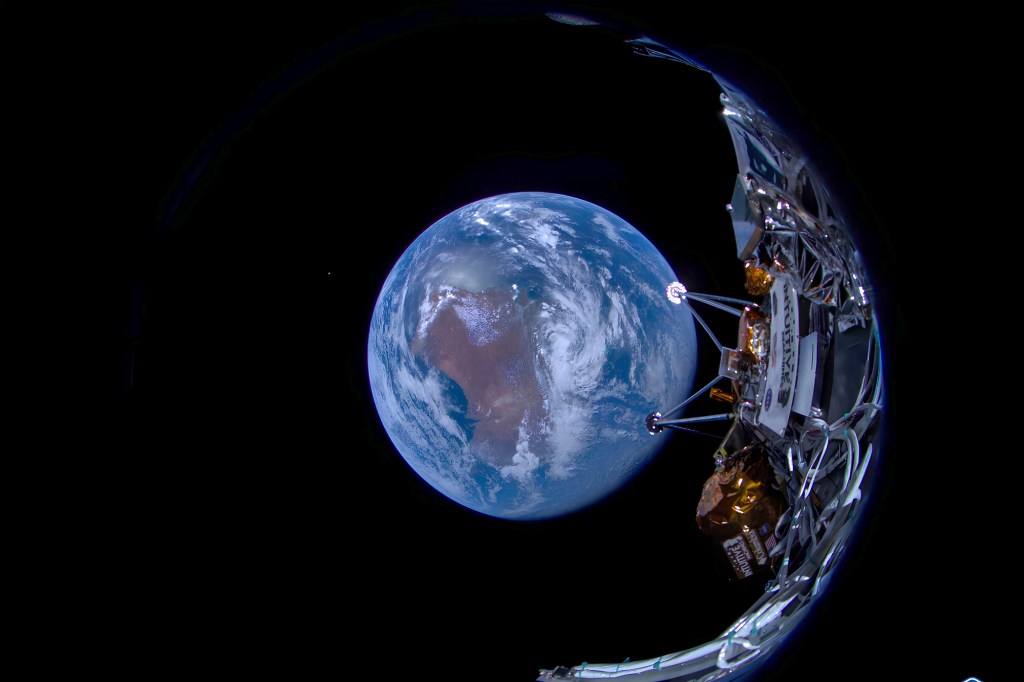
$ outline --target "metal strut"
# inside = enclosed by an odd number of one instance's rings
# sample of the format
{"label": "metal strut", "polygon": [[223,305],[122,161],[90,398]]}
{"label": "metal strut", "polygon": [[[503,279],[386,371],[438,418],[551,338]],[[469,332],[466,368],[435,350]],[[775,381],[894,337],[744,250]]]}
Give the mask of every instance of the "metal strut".
{"label": "metal strut", "polygon": [[[724,348],[703,318],[693,308],[690,302],[692,300],[736,316],[742,316],[743,309],[759,307],[756,303],[750,302],[735,298],[708,294],[689,292],[681,282],[671,282],[666,289],[666,295],[672,303],[685,305],[698,322],[720,353]],[[697,398],[706,393],[726,376],[719,375],[685,400],[666,412],[652,412],[645,419],[645,426],[651,435],[660,434],[665,427],[705,435],[711,435],[683,427],[682,424],[724,421],[733,418],[734,414],[725,414],[693,417],[682,419],[665,419],[677,413]],[[729,303],[740,304],[742,308],[725,305]]]}

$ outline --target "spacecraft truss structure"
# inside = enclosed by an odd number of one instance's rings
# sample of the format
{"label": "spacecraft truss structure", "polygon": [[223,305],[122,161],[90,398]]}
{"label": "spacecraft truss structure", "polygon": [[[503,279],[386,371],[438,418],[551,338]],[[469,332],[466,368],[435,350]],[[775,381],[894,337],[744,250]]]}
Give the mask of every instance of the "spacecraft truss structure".
{"label": "spacecraft truss structure", "polygon": [[[722,353],[719,375],[678,407],[649,416],[645,426],[655,435],[666,428],[686,431],[702,421],[732,420],[729,432],[713,455],[720,467],[750,447],[763,447],[789,506],[775,528],[780,540],[769,552],[776,568],[763,596],[716,638],[702,645],[650,659],[607,664],[582,664],[540,671],[538,682],[577,679],[621,679],[635,681],[689,680],[710,682],[753,669],[795,630],[824,590],[856,528],[871,481],[874,441],[883,417],[884,387],[880,338],[869,296],[871,289],[845,223],[820,178],[791,139],[738,88],[712,72],[721,90],[722,113],[732,138],[739,168],[730,210],[738,257],[747,269],[747,292],[760,295],[760,300],[745,301],[689,292],[680,283],[666,283],[669,300],[687,306]],[[747,347],[731,348],[721,344],[695,308],[694,302],[741,316],[740,339],[748,340]],[[671,418],[695,398],[725,381],[731,382],[733,404],[729,414]],[[638,55],[666,59],[709,71],[684,54],[646,38],[628,41]],[[770,326],[770,333],[758,335],[742,328],[745,311],[758,310]]]}

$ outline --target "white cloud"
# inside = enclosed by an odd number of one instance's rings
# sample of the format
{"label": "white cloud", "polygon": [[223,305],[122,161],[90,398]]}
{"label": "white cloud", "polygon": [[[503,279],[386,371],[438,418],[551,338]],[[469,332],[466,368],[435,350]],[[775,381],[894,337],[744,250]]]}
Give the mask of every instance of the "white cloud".
{"label": "white cloud", "polygon": [[594,223],[603,228],[605,234],[612,243],[618,243],[621,241],[621,237],[619,236],[618,229],[603,213],[595,212],[592,219]]}
{"label": "white cloud", "polygon": [[519,437],[516,447],[516,452],[513,456],[511,465],[502,466],[500,470],[503,477],[516,479],[521,485],[528,487],[535,487],[537,483],[533,473],[540,467],[540,458],[530,449],[529,437],[526,425],[526,416],[519,428]]}

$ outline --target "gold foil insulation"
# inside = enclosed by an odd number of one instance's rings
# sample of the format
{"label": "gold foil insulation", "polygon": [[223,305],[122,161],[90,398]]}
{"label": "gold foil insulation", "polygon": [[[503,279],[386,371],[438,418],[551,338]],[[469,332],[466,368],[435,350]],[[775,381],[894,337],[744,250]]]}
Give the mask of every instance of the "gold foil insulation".
{"label": "gold foil insulation", "polygon": [[742,455],[711,475],[705,484],[697,507],[696,522],[701,532],[713,538],[723,557],[731,567],[737,578],[742,579],[770,572],[774,561],[768,556],[779,540],[775,534],[775,526],[787,507],[783,494],[773,486],[774,474],[763,448],[759,447],[753,451]]}
{"label": "gold foil insulation", "polygon": [[751,260],[744,262],[745,277],[746,281],[745,288],[748,293],[755,296],[762,296],[768,294],[774,281],[774,277],[769,273],[767,269]]}
{"label": "gold foil insulation", "polygon": [[753,355],[760,361],[766,358],[769,348],[770,326],[764,314],[748,307],[744,309],[740,319],[739,332],[739,349],[747,351]]}
{"label": "gold foil insulation", "polygon": [[731,393],[715,387],[710,389],[710,398],[716,401],[731,404],[735,403],[736,397]]}

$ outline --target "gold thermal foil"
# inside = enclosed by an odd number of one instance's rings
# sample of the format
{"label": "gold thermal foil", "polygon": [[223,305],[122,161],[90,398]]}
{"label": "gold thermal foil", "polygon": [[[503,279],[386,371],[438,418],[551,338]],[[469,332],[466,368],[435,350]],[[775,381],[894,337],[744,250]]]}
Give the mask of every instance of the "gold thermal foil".
{"label": "gold thermal foil", "polygon": [[713,538],[717,547],[738,578],[743,579],[772,571],[774,560],[768,556],[779,540],[775,533],[776,524],[787,507],[784,496],[774,485],[774,474],[763,448],[758,448],[739,457],[711,475],[705,484],[697,508],[696,521],[701,532]]}
{"label": "gold thermal foil", "polygon": [[754,356],[760,361],[767,357],[769,349],[770,325],[764,314],[757,310],[747,307],[741,315],[738,338],[740,350],[745,350]]}
{"label": "gold thermal foil", "polygon": [[734,394],[715,387],[710,389],[710,398],[715,401],[727,403],[731,404],[735,403],[736,399]]}
{"label": "gold thermal foil", "polygon": [[746,291],[750,294],[756,296],[762,296],[768,294],[774,281],[774,277],[769,272],[766,268],[753,261],[745,261],[744,266],[746,283],[745,284]]}

